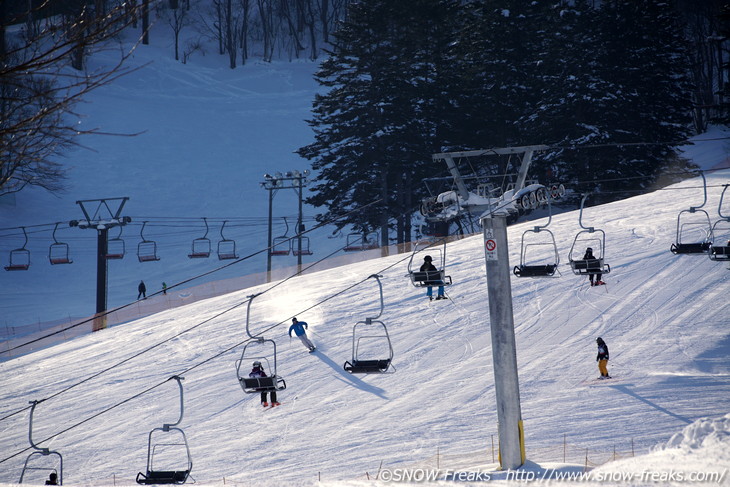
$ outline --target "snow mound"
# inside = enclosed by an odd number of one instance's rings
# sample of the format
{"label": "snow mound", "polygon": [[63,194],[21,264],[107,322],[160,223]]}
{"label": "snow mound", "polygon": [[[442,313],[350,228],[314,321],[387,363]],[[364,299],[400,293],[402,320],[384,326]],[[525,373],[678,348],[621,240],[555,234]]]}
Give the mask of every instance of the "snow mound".
{"label": "snow mound", "polygon": [[666,444],[661,446],[659,449],[673,448],[680,448],[686,450],[696,450],[702,448],[725,446],[730,450],[730,412],[724,416],[720,418],[703,418],[696,421],[686,427],[680,432],[673,435]]}

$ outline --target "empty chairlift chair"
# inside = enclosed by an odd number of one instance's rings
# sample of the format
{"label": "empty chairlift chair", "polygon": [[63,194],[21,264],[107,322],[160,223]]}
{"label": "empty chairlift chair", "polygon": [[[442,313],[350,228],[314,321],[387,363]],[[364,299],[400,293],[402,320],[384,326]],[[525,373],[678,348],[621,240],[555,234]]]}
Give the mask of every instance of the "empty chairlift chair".
{"label": "empty chairlift chair", "polygon": [[703,181],[704,200],[702,204],[696,207],[691,207],[687,210],[681,210],[677,217],[676,242],[671,245],[670,249],[673,254],[704,254],[708,252],[712,241],[712,226],[709,215],[702,207],[707,203],[707,194],[706,179],[703,172],[699,171]]}
{"label": "empty chairlift chair", "polygon": [[116,238],[112,238],[107,240],[106,249],[104,257],[109,260],[117,260],[121,259],[125,256],[126,250],[125,241],[121,238],[123,226],[119,226],[119,233]]}
{"label": "empty chairlift chair", "polygon": [[532,229],[524,232],[521,241],[520,264],[513,268],[513,273],[518,277],[554,277],[557,270],[559,262],[559,256],[554,236],[552,232],[547,228],[551,221],[551,206],[548,199],[549,217],[548,222],[543,226],[536,226]]}
{"label": "empty chairlift chair", "polygon": [[351,233],[347,235],[344,251],[349,252],[371,250],[379,248],[378,239],[378,233],[376,232],[369,234],[365,232],[360,233]]}
{"label": "empty chairlift chair", "polygon": [[289,228],[288,223],[286,218],[284,218],[284,222],[286,227],[285,233],[283,235],[273,238],[272,243],[270,250],[270,255],[275,256],[288,256],[291,251],[291,238],[287,236]]}
{"label": "empty chairlift chair", "polygon": [[[579,218],[579,224],[582,230],[577,233],[575,237],[569,253],[569,263],[573,272],[575,275],[606,274],[610,273],[610,267],[605,261],[605,233],[603,230],[584,226],[582,222],[582,217],[584,204],[588,196],[587,194],[582,197]],[[591,259],[584,259],[585,252],[588,248],[592,249],[595,258]]]}
{"label": "empty chairlift chair", "polygon": [[[292,252],[294,256],[305,255],[312,255],[313,253],[310,248],[310,241],[309,237],[303,236],[294,237],[292,241]],[[301,248],[299,242],[299,241],[301,241]]]}
{"label": "empty chairlift chair", "polygon": [[53,232],[53,237],[54,243],[51,244],[49,248],[49,260],[52,265],[65,264],[69,264],[73,262],[70,258],[68,244],[58,241],[56,237],[56,233],[59,223],[56,223]]}
{"label": "empty chairlift chair", "polygon": [[148,436],[148,446],[146,471],[137,473],[136,482],[140,484],[184,484],[187,480],[192,469],[192,461],[189,446],[184,431],[177,426],[181,423],[184,411],[183,398],[182,377],[174,376],[169,379],[176,380],[179,387],[180,407],[179,419],[174,423],[165,424],[161,427],[152,429]]}
{"label": "empty chairlift chair", "polygon": [[156,242],[149,240],[145,239],[143,232],[147,222],[145,221],[140,232],[141,241],[138,245],[137,252],[139,262],[149,262],[161,260],[157,254],[157,246]]}
{"label": "empty chairlift chair", "polygon": [[217,250],[218,260],[229,260],[238,258],[236,251],[236,244],[235,240],[226,239],[223,234],[223,230],[227,222],[228,221],[224,221],[221,227],[220,236],[221,234],[221,239],[218,243]]}
{"label": "empty chairlift chair", "polygon": [[723,209],[723,202],[726,191],[730,185],[725,184],[721,195],[718,207],[718,212],[720,219],[713,224],[712,231],[713,240],[708,253],[710,259],[716,261],[726,261],[730,260],[730,213]]}
{"label": "empty chairlift chair", "polygon": [[394,373],[395,369],[392,364],[393,354],[392,343],[386,325],[378,319],[382,314],[384,307],[382,286],[378,275],[371,275],[377,280],[380,294],[380,311],[377,316],[360,321],[353,326],[352,343],[352,359],[344,363],[344,370],[353,374],[373,374]]}
{"label": "empty chairlift chair", "polygon": [[9,258],[9,264],[5,266],[5,270],[9,271],[28,270],[30,263],[30,252],[26,247],[28,240],[27,232],[23,226],[22,228],[25,240],[22,247],[10,251]]}
{"label": "empty chairlift chair", "polygon": [[[29,418],[29,440],[31,447],[35,450],[26,459],[18,483],[22,484],[27,479],[26,475],[31,475],[36,472],[42,472],[43,478],[55,473],[56,485],[63,485],[63,458],[59,452],[52,451],[48,448],[41,448],[34,443],[32,435],[33,421],[33,417],[38,401],[30,401],[31,407]],[[58,458],[56,462],[50,463],[48,460],[52,457]],[[33,478],[31,482],[36,483],[38,479]],[[38,464],[39,460],[43,462]]]}
{"label": "empty chairlift chair", "polygon": [[190,258],[207,258],[210,256],[211,248],[211,243],[207,236],[209,229],[206,218],[203,218],[206,230],[204,236],[193,240],[191,252],[188,256]]}
{"label": "empty chairlift chair", "polygon": [[[246,323],[246,331],[251,341],[247,342],[242,351],[241,356],[235,363],[238,381],[244,393],[249,394],[284,390],[287,382],[277,373],[277,351],[275,341],[259,336],[252,335],[249,328],[251,304],[256,295],[251,295],[247,304]],[[260,361],[268,377],[249,377],[249,370],[254,361]]]}

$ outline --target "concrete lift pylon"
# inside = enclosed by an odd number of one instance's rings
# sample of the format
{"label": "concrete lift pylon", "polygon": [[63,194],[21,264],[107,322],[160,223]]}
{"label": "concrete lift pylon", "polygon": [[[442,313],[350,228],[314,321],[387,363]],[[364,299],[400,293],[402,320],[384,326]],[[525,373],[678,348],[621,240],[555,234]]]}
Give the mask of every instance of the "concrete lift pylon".
{"label": "concrete lift pylon", "polygon": [[[501,469],[517,469],[525,463],[526,459],[523,423],[521,413],[516,351],[507,230],[507,218],[509,214],[505,204],[491,206],[480,218],[482,227],[486,266],[489,308],[499,440],[499,460]],[[498,155],[523,154],[522,161],[515,186],[517,191],[524,187],[532,157],[535,151],[548,150],[548,145],[529,146],[434,154],[432,159],[445,161],[454,179],[462,204],[468,205],[470,195],[454,161],[455,158],[476,157],[492,154]]]}

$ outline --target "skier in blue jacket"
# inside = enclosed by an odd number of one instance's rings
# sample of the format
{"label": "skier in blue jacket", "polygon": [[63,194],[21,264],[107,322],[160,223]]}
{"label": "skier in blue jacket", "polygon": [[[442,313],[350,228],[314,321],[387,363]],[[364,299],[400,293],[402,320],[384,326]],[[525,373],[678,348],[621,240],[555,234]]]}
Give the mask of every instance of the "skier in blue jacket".
{"label": "skier in blue jacket", "polygon": [[309,339],[306,334],[305,328],[308,328],[308,324],[303,321],[298,321],[296,317],[294,317],[288,333],[291,338],[292,334],[292,331],[294,331],[296,335],[307,348],[309,349],[310,353],[314,351],[316,347],[314,345]]}

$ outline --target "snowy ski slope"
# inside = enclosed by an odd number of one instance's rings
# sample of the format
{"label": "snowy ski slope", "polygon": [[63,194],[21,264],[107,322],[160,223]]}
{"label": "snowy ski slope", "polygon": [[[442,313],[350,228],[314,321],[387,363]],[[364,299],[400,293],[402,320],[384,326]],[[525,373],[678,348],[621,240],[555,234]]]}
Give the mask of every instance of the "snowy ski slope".
{"label": "snowy ski slope", "polygon": [[[407,254],[391,256],[253,288],[182,307],[0,363],[0,418],[27,408],[28,401],[46,399],[36,408],[34,439],[63,453],[65,485],[133,484],[136,473],[145,468],[148,430],[177,419],[177,388],[166,379],[174,374],[184,375],[185,416],[181,425],[188,437],[194,463],[192,475],[198,483],[233,483],[252,485],[344,485],[374,478],[378,471],[420,464],[436,455],[460,457],[460,468],[491,464],[491,441],[496,432],[488,309],[481,235],[448,244],[447,265],[455,284],[446,289],[451,300],[430,302],[406,278]],[[551,227],[559,244],[562,277],[551,279],[512,279],[522,406],[528,459],[535,462],[561,462],[563,440],[604,459],[615,449],[643,454],[701,418],[726,415],[730,396],[728,266],[700,256],[670,254],[678,212],[702,201],[701,179],[695,178],[653,193],[597,207],[585,208],[583,222],[607,231],[607,259],[612,269],[605,287],[589,288],[587,280],[573,275],[565,261],[578,227],[577,211],[554,216]],[[279,394],[282,407],[262,411],[257,395],[244,395],[236,380],[235,364],[244,343],[247,295],[261,293],[251,305],[250,330],[277,341],[279,371],[289,386]],[[387,325],[395,352],[395,375],[353,376],[343,371],[342,364],[351,357],[352,324],[377,313],[379,303],[374,273],[381,274],[386,305],[381,319]],[[28,410],[0,422],[0,482],[17,483],[28,448]],[[612,351],[608,369],[617,381],[596,388],[584,382],[597,376],[595,337],[603,336]],[[318,351],[310,355],[297,339],[286,338],[291,316],[307,321]],[[715,219],[722,184],[730,183],[728,170],[708,173],[709,212]],[[518,263],[521,233],[544,220],[509,227],[511,265]],[[728,466],[727,443],[720,441],[701,457],[716,457],[715,467]],[[554,458],[536,458],[543,448],[555,448]],[[663,467],[681,464],[675,458]]]}

